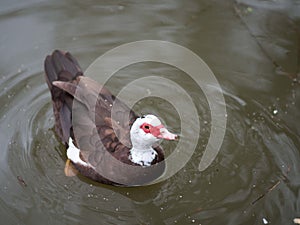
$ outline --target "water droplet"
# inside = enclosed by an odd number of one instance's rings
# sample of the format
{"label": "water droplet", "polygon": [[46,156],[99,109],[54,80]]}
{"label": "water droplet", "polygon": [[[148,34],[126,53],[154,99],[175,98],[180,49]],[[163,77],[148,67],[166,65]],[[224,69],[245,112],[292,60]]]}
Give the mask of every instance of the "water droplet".
{"label": "water droplet", "polygon": [[277,115],[278,114],[278,110],[276,109],[273,110],[273,115]]}
{"label": "water droplet", "polygon": [[192,219],[191,222],[194,223],[195,223],[195,219]]}
{"label": "water droplet", "polygon": [[118,10],[121,10],[119,11],[124,10],[125,7],[121,5],[118,6]]}
{"label": "water droplet", "polygon": [[247,7],[246,12],[246,13],[250,13],[254,11],[253,10],[251,7]]}

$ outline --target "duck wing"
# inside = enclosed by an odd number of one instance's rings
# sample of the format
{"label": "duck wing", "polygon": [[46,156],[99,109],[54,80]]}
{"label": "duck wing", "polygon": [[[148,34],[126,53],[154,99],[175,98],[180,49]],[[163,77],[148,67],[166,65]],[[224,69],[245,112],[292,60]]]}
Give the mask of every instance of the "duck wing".
{"label": "duck wing", "polygon": [[99,163],[99,158],[104,149],[118,159],[127,159],[129,150],[131,148],[130,135],[130,127],[137,117],[133,111],[129,109],[126,105],[117,99],[104,87],[95,81],[87,77],[79,76],[71,82],[57,81],[53,82],[53,84],[73,97],[72,114],[72,123],[71,127],[72,133],[71,138],[76,140],[77,146],[81,151],[84,159],[92,165],[95,166]]}
{"label": "duck wing", "polygon": [[[109,90],[90,78],[82,76],[84,75],[77,61],[71,54],[57,50],[51,55],[46,57],[45,64],[46,80],[51,93],[55,118],[55,125],[57,134],[67,147],[70,136],[78,146],[77,142],[86,143],[88,138],[93,145],[100,139],[106,150],[112,153],[119,152],[124,146],[131,149],[130,134],[130,127],[137,117],[133,111],[120,101],[113,96]],[[92,159],[92,155],[86,155],[85,160]]]}

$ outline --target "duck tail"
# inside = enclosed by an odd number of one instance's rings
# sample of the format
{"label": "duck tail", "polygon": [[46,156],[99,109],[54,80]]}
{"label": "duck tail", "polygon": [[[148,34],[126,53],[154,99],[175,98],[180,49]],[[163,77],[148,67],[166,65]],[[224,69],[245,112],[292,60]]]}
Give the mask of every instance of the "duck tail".
{"label": "duck tail", "polygon": [[76,59],[68,52],[64,52],[59,50],[55,50],[52,54],[47,56],[44,63],[45,75],[47,84],[51,93],[52,100],[53,104],[53,108],[55,119],[55,128],[58,135],[63,142],[67,145],[70,136],[72,125],[72,116],[71,118],[73,97],[69,94],[61,89],[53,85],[54,81],[72,82],[79,76],[83,76],[83,73]]}

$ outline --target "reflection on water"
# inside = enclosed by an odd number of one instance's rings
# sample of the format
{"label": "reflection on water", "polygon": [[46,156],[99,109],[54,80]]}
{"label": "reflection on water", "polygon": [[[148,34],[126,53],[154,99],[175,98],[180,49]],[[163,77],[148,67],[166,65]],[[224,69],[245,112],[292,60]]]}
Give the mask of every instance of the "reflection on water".
{"label": "reflection on water", "polygon": [[[3,1],[0,12],[1,43],[0,78],[0,125],[1,129],[0,188],[0,215],[5,224],[64,224],[262,224],[264,219],[273,224],[291,224],[294,217],[299,217],[300,207],[299,188],[300,184],[299,91],[299,4],[295,1],[269,1],[243,0],[235,2],[221,1],[162,1],[154,3],[130,2],[115,4],[105,1],[101,4],[91,1],[53,1],[31,0],[24,3],[16,1]],[[215,73],[222,86],[227,104],[228,124],[225,139],[221,150],[213,164],[202,173],[197,170],[210,130],[210,112],[204,95],[186,75],[176,69],[166,66],[150,64],[133,66],[120,71],[108,85],[115,93],[125,84],[135,79],[140,75],[163,75],[174,80],[190,93],[198,108],[201,127],[201,134],[198,149],[184,169],[165,182],[148,187],[132,188],[116,188],[94,183],[82,177],[67,178],[62,174],[66,157],[64,148],[58,141],[52,128],[54,123],[50,96],[43,77],[43,58],[57,48],[71,51],[78,59],[84,69],[99,55],[120,44],[143,39],[155,39],[171,41],[186,46],[203,58]],[[179,131],[177,115],[165,101],[146,99],[135,106],[139,112],[153,111],[161,115],[168,125]]]}

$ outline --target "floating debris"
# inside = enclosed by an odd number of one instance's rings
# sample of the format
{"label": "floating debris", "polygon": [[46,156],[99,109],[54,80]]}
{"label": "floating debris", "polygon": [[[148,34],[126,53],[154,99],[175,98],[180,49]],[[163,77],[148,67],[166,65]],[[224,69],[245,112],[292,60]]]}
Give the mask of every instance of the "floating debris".
{"label": "floating debris", "polygon": [[262,219],[264,224],[269,224],[269,223],[266,218],[264,218]]}
{"label": "floating debris", "polygon": [[27,185],[23,178],[21,176],[17,176],[18,181],[21,186],[26,187],[27,187]]}
{"label": "floating debris", "polygon": [[300,218],[294,218],[293,222],[296,224],[300,224]]}
{"label": "floating debris", "polygon": [[265,195],[275,189],[281,182],[279,179],[277,182],[264,193],[261,195],[255,200],[251,203],[253,205],[258,201],[264,197],[265,197]]}

